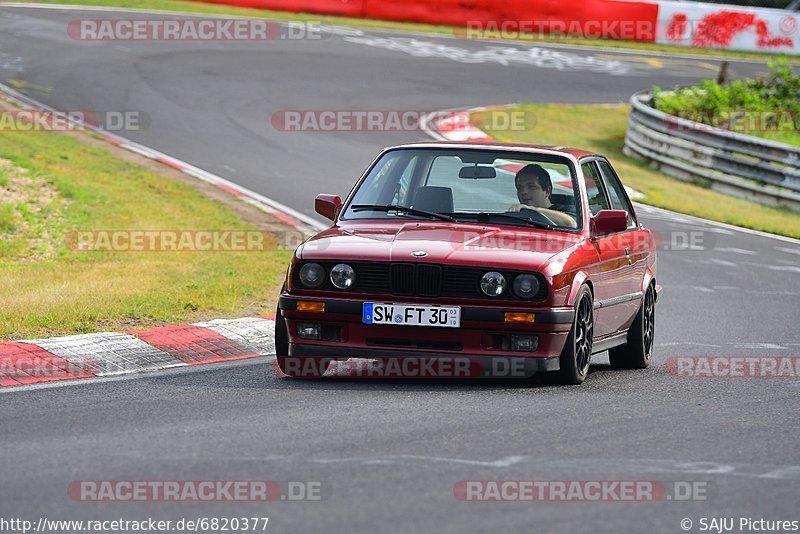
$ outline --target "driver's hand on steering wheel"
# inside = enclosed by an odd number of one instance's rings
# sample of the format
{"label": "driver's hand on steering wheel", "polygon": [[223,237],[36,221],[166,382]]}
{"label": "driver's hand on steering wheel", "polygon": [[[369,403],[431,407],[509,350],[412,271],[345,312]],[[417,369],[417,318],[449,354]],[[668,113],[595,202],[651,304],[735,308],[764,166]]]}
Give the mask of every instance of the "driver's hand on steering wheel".
{"label": "driver's hand on steering wheel", "polygon": [[536,208],[531,206],[519,203],[513,205],[506,211],[511,212],[519,212],[523,210],[523,209],[527,209],[536,210]]}

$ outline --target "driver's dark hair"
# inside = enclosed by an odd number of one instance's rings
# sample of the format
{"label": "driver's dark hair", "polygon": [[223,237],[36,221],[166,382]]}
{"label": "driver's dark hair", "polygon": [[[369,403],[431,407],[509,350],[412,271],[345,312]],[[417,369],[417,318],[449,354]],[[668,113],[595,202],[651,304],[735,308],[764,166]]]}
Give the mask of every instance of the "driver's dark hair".
{"label": "driver's dark hair", "polygon": [[542,189],[543,190],[552,189],[552,182],[549,173],[544,168],[537,164],[528,164],[520,170],[517,173],[515,177],[515,186],[518,186],[519,178],[525,176],[531,176],[536,177]]}

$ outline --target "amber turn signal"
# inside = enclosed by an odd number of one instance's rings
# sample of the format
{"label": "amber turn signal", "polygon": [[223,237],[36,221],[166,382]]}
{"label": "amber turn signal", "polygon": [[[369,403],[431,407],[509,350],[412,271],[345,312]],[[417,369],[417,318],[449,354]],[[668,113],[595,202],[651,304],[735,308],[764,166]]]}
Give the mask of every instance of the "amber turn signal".
{"label": "amber turn signal", "polygon": [[505,312],[504,317],[505,322],[520,322],[535,323],[535,315],[536,314],[532,313]]}
{"label": "amber turn signal", "polygon": [[297,311],[314,312],[325,312],[325,302],[307,301],[298,301],[296,306]]}

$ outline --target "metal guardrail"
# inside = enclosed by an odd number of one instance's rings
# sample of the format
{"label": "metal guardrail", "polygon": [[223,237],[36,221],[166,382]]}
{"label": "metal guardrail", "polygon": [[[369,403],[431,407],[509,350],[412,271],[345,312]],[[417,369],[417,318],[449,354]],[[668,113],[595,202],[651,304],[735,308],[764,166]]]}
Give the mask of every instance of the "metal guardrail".
{"label": "metal guardrail", "polygon": [[651,107],[652,93],[645,91],[632,95],[630,102],[632,106],[624,151],[627,155],[648,161],[657,166],[666,174],[682,180],[701,183],[721,192],[773,206],[784,206],[800,211],[800,148],[713,127],[664,113]]}

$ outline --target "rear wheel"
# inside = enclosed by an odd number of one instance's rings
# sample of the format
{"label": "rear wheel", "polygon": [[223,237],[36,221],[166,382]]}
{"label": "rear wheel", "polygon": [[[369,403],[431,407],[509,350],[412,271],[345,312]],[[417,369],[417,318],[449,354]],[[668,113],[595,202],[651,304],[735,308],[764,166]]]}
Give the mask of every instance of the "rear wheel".
{"label": "rear wheel", "polygon": [[651,284],[646,292],[641,306],[628,332],[626,344],[609,350],[609,360],[613,368],[624,369],[643,369],[649,366],[652,354],[655,323],[655,290]]}
{"label": "rear wheel", "polygon": [[277,364],[282,373],[293,378],[319,378],[326,372],[332,361],[330,358],[299,357],[288,355],[288,349],[289,343],[286,322],[282,316],[280,310],[277,309],[275,323],[275,348]]}
{"label": "rear wheel", "polygon": [[553,377],[558,384],[575,385],[583,383],[587,376],[592,353],[593,335],[593,295],[587,286],[582,286],[576,300],[574,322],[560,356],[560,370],[554,373]]}

